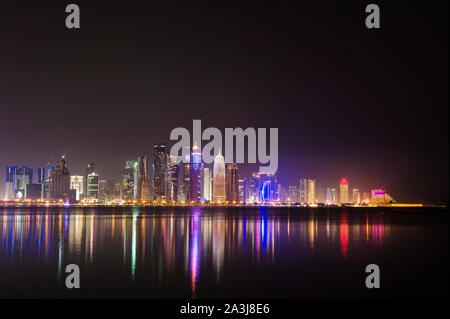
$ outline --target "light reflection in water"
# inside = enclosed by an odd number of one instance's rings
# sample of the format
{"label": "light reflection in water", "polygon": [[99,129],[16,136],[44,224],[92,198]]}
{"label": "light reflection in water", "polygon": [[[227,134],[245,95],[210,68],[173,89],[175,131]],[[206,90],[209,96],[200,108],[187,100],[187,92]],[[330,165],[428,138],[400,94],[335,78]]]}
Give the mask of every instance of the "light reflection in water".
{"label": "light reflection in water", "polygon": [[321,212],[308,210],[300,211],[292,210],[279,214],[271,209],[215,210],[196,208],[183,210],[153,211],[134,208],[130,211],[115,211],[111,213],[104,213],[94,210],[85,212],[81,209],[38,211],[4,211],[0,219],[1,255],[0,266],[12,266],[22,263],[54,264],[59,281],[64,273],[65,264],[74,263],[87,267],[106,257],[108,262],[121,264],[131,283],[149,275],[160,285],[174,274],[181,273],[190,286],[193,298],[197,295],[199,277],[211,272],[217,283],[221,281],[226,266],[236,261],[252,264],[276,264],[278,255],[284,251],[294,255],[331,248],[339,259],[347,259],[352,253],[352,248],[363,242],[380,247],[388,235],[390,227],[379,215],[373,216],[367,213],[355,216],[342,213]]}

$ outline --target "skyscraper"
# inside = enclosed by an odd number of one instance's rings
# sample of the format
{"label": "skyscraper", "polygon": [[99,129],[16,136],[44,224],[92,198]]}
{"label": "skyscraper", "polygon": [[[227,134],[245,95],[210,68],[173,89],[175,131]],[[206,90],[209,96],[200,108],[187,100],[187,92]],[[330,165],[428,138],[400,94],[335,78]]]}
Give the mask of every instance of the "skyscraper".
{"label": "skyscraper", "polygon": [[87,187],[87,191],[86,193],[88,198],[93,199],[99,199],[99,177],[95,172],[88,174]]}
{"label": "skyscraper", "polygon": [[191,191],[190,199],[194,202],[199,202],[201,197],[201,178],[202,160],[202,156],[200,151],[196,143],[194,143],[192,150],[191,156],[190,179],[191,188],[190,193]]}
{"label": "skyscraper", "polygon": [[329,205],[333,203],[331,194],[331,190],[330,188],[326,188],[326,204]]}
{"label": "skyscraper", "polygon": [[178,201],[178,188],[179,168],[179,164],[176,156],[174,157],[173,157],[169,155],[169,158],[167,170],[167,199],[170,201],[174,201],[174,202]]}
{"label": "skyscraper", "polygon": [[76,191],[76,200],[79,201],[84,193],[84,188],[83,190],[84,184],[84,176],[78,175],[74,175],[70,177],[70,189],[72,189]]}
{"label": "skyscraper", "polygon": [[251,203],[258,203],[260,199],[259,198],[260,178],[260,174],[255,172],[253,172],[251,177],[250,178],[249,192],[248,201]]}
{"label": "skyscraper", "polygon": [[297,202],[298,198],[297,189],[297,187],[293,185],[289,185],[288,188],[288,201],[289,203],[293,203]]}
{"label": "skyscraper", "polygon": [[44,167],[40,167],[38,168],[37,183],[40,184],[44,184],[46,177],[45,172],[46,174],[46,168]]}
{"label": "skyscraper", "polygon": [[306,178],[301,178],[299,184],[298,194],[299,198],[299,202],[304,204],[308,202],[308,182]]}
{"label": "skyscraper", "polygon": [[338,203],[337,194],[336,188],[331,188],[331,191],[330,189],[332,204],[336,204]]}
{"label": "skyscraper", "polygon": [[83,190],[83,195],[87,195],[87,191],[88,187],[87,188],[88,175],[95,172],[96,169],[95,164],[96,163],[91,162],[93,163],[88,164],[86,168],[85,169],[84,181]]}
{"label": "skyscraper", "polygon": [[14,181],[15,167],[13,166],[6,166],[6,172],[5,191],[5,200],[13,200],[14,198]]}
{"label": "skyscraper", "polygon": [[126,161],[126,164],[123,173],[121,191],[120,197],[124,200],[127,201],[132,201],[134,198],[134,193],[135,175],[135,171],[137,168],[137,162],[133,161]]}
{"label": "skyscraper", "polygon": [[66,160],[63,158],[58,161],[57,167],[56,165],[51,173],[49,184],[49,197],[53,200],[62,200],[66,201],[69,200],[70,180],[70,173],[66,165]]}
{"label": "skyscraper", "polygon": [[239,195],[239,202],[242,203],[246,203],[247,201],[247,182],[246,178],[242,178],[244,179],[239,179],[238,184],[239,182],[239,187],[238,191]]}
{"label": "skyscraper", "polygon": [[14,174],[13,188],[14,196],[17,199],[25,199],[26,197],[26,193],[27,185],[33,183],[33,170],[32,168],[22,167],[15,167]]}
{"label": "skyscraper", "polygon": [[212,173],[210,168],[203,167],[205,168],[202,168],[201,185],[202,190],[201,192],[204,199],[209,202],[212,201],[212,184],[213,186]]}
{"label": "skyscraper", "polygon": [[236,163],[230,163],[226,165],[226,201],[231,202],[238,202],[239,200],[239,171],[238,167]]}
{"label": "skyscraper", "polygon": [[340,183],[340,203],[343,204],[349,203],[349,198],[348,181],[347,182],[346,178],[342,178],[341,182]]}
{"label": "skyscraper", "polygon": [[139,156],[137,162],[137,175],[136,173],[137,178],[136,185],[136,199],[143,201],[149,201],[151,198],[151,182],[150,175],[149,160],[148,156]]}
{"label": "skyscraper", "polygon": [[154,153],[153,169],[154,173],[153,180],[153,198],[157,200],[166,199],[166,179],[167,165],[168,159],[167,161],[166,144],[164,143],[154,144],[153,155]]}
{"label": "skyscraper", "polygon": [[308,204],[312,204],[316,202],[316,181],[314,180],[308,180],[308,184],[307,199]]}
{"label": "skyscraper", "polygon": [[225,161],[223,156],[219,153],[214,159],[213,182],[213,202],[218,204],[223,203],[226,201],[225,177]]}
{"label": "skyscraper", "polygon": [[361,197],[360,190],[357,188],[356,188],[352,190],[352,203],[357,204],[359,204],[361,201]]}

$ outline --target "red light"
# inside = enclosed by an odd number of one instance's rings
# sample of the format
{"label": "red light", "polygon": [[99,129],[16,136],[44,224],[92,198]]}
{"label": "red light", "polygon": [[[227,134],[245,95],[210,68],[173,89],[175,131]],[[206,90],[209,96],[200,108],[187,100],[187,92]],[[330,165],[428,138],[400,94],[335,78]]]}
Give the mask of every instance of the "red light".
{"label": "red light", "polygon": [[346,178],[342,178],[341,183],[340,181],[340,185],[348,185],[348,180],[347,182]]}

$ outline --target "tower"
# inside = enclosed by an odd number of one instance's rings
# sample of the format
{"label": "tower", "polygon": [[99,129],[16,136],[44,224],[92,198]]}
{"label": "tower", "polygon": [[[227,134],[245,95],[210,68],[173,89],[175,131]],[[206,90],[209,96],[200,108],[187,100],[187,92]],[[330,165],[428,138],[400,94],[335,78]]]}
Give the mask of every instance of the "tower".
{"label": "tower", "polygon": [[219,204],[224,203],[226,199],[225,180],[225,161],[223,156],[219,153],[214,160],[213,183],[213,202]]}
{"label": "tower", "polygon": [[238,167],[236,163],[231,163],[226,165],[226,201],[231,202],[238,202],[239,200],[239,172]]}
{"label": "tower", "polygon": [[349,198],[348,181],[347,182],[346,178],[342,178],[341,182],[340,183],[340,203],[343,204],[349,203]]}
{"label": "tower", "polygon": [[195,142],[192,149],[191,157],[190,176],[190,200],[194,202],[199,202],[201,197],[201,178],[202,160],[202,156],[200,150]]}

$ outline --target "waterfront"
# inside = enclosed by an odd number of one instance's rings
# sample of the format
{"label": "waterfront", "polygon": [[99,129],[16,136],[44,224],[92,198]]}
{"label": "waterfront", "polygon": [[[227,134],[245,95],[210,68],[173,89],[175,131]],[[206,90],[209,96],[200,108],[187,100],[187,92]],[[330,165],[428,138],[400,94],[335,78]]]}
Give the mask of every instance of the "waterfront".
{"label": "waterfront", "polygon": [[[217,208],[194,207],[173,208],[6,208],[0,211],[1,244],[0,249],[0,298],[44,298],[48,297],[71,298],[102,298],[106,297],[129,298],[297,298],[396,297],[448,297],[448,211],[436,209],[340,208]],[[381,272],[381,290],[368,290],[365,286],[365,266],[372,263],[379,265]],[[65,289],[65,265],[77,263],[81,270],[81,289]]]}

